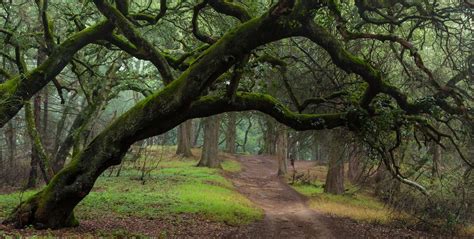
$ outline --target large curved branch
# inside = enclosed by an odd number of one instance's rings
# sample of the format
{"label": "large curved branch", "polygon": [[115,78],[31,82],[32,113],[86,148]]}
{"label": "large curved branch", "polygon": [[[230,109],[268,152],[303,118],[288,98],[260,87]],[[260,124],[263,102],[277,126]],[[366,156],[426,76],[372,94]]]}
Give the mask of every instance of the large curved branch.
{"label": "large curved branch", "polygon": [[208,3],[208,0],[204,0],[198,4],[193,8],[192,27],[192,31],[194,36],[199,40],[203,42],[212,45],[218,40],[213,37],[209,36],[208,36],[203,33],[199,30],[199,26],[198,21],[200,11],[205,8]]}

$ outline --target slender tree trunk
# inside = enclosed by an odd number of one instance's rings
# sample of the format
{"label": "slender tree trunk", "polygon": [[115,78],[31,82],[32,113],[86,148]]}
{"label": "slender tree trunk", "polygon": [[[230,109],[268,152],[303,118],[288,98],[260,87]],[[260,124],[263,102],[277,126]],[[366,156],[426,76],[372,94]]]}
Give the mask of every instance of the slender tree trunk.
{"label": "slender tree trunk", "polygon": [[432,155],[433,155],[432,158],[433,163],[432,170],[432,177],[433,179],[439,177],[440,175],[439,168],[442,157],[442,149],[440,145],[436,143],[433,143],[432,147],[431,145]]}
{"label": "slender tree trunk", "polygon": [[193,147],[198,147],[198,142],[201,131],[203,126],[202,125],[202,120],[200,120],[195,124],[196,126],[194,131],[193,129],[194,134]]}
{"label": "slender tree trunk", "polygon": [[287,130],[282,127],[279,127],[281,128],[277,130],[276,141],[276,145],[275,150],[276,154],[276,158],[278,162],[278,174],[279,176],[283,176],[287,174],[288,170],[288,161],[287,157],[288,153],[287,154],[288,144],[288,139]]}
{"label": "slender tree trunk", "polygon": [[[36,187],[37,183],[38,168],[39,162],[39,153],[36,147],[35,148],[35,144],[33,136],[30,137],[31,145],[31,152],[30,171],[28,181],[26,187],[27,188],[32,188]],[[34,121],[33,119],[34,128],[38,126],[40,122],[41,106],[41,96],[42,95],[38,94],[34,97],[33,112]],[[26,112],[25,121],[30,120],[27,116],[28,112],[27,114]]]}
{"label": "slender tree trunk", "polygon": [[11,169],[15,168],[16,160],[15,160],[17,148],[16,129],[16,119],[14,118],[8,122],[6,131],[5,132],[8,150],[8,160],[9,168]]}
{"label": "slender tree trunk", "polygon": [[218,147],[219,131],[220,121],[219,116],[214,116],[208,117],[203,119],[204,129],[204,141],[201,158],[198,164],[198,166],[202,167],[219,168],[221,167],[220,162],[218,155]]}
{"label": "slender tree trunk", "polygon": [[42,121],[42,125],[37,128],[41,129],[41,135],[43,139],[44,144],[44,148],[45,148],[47,152],[52,152],[53,147],[51,135],[49,129],[49,89],[47,85],[43,90],[43,112],[42,117],[43,115]]}
{"label": "slender tree trunk", "polygon": [[180,125],[178,128],[177,143],[177,149],[176,154],[185,157],[192,157],[191,145],[192,135],[192,120],[188,120]]}
{"label": "slender tree trunk", "polygon": [[228,115],[228,122],[227,126],[228,126],[226,134],[227,135],[226,140],[226,152],[233,154],[237,153],[236,152],[236,113],[232,113],[234,112],[226,114]]}
{"label": "slender tree trunk", "polygon": [[0,130],[0,180],[1,178],[3,182],[4,177],[5,165],[3,155],[3,133],[1,129]]}
{"label": "slender tree trunk", "polygon": [[312,160],[319,161],[317,162],[321,161],[321,157],[320,152],[321,152],[320,141],[318,137],[319,136],[317,132],[315,132],[313,133],[312,142],[312,148],[311,146],[312,152]]}
{"label": "slender tree trunk", "polygon": [[249,116],[248,122],[248,126],[245,132],[244,136],[244,140],[242,146],[242,151],[245,152],[247,151],[246,148],[248,140],[248,136],[251,128],[252,128],[252,121],[250,117]]}
{"label": "slender tree trunk", "polygon": [[28,189],[35,188],[37,184],[38,160],[37,153],[33,151],[31,155],[30,170],[27,183],[25,187],[25,189]]}
{"label": "slender tree trunk", "polygon": [[[50,180],[53,177],[54,173],[51,167],[49,158],[41,140],[41,139],[36,123],[39,123],[39,114],[34,114],[40,112],[34,112],[31,108],[31,104],[30,106],[29,102],[24,104],[25,115],[25,119],[29,136],[32,143],[32,166],[34,166],[35,161],[39,167],[44,180],[48,184]],[[36,181],[36,179],[31,179],[32,183]]]}
{"label": "slender tree trunk", "polygon": [[60,119],[57,124],[54,140],[54,145],[52,151],[55,156],[57,154],[63,138],[64,127],[65,125],[66,119],[69,113],[71,108],[72,108],[71,103],[72,101],[73,103],[73,98],[70,98],[65,105]]}
{"label": "slender tree trunk", "polygon": [[324,190],[324,192],[332,194],[343,194],[345,190],[344,189],[344,170],[343,157],[343,153],[339,153],[344,151],[341,146],[339,146],[333,139],[333,148],[329,156],[328,169]]}
{"label": "slender tree trunk", "polygon": [[94,117],[97,113],[101,106],[97,104],[89,104],[84,107],[79,113],[74,120],[69,130],[69,132],[60,146],[54,158],[53,167],[54,171],[57,172],[64,167],[65,163],[67,159],[70,154],[71,150],[75,145],[75,154],[81,148],[80,145],[82,145],[85,135],[84,131],[88,130],[88,129],[92,123]]}

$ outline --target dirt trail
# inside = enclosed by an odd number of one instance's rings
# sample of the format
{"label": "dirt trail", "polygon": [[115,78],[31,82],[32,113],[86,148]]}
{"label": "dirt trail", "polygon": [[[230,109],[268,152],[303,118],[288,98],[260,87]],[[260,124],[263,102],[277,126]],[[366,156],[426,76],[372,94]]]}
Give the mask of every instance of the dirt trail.
{"label": "dirt trail", "polygon": [[239,192],[245,195],[252,201],[259,206],[265,211],[265,217],[263,221],[252,226],[250,234],[254,238],[335,238],[330,231],[322,221],[322,216],[312,210],[308,207],[304,198],[284,182],[276,175],[277,169],[277,162],[268,156],[238,156],[237,159],[242,165],[242,171],[229,176]]}

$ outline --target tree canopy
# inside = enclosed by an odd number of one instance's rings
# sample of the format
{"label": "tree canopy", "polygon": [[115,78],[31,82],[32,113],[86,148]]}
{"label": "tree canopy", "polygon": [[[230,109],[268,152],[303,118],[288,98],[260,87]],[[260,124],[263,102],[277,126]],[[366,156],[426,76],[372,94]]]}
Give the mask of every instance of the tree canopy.
{"label": "tree canopy", "polygon": [[[77,225],[72,209],[91,191],[95,181],[108,167],[119,164],[131,145],[140,140],[167,132],[186,120],[234,111],[259,111],[298,131],[343,128],[351,130],[369,146],[394,177],[426,193],[424,187],[405,176],[397,161],[397,150],[408,137],[419,143],[434,142],[444,147],[454,147],[468,177],[474,164],[466,149],[471,145],[474,132],[473,115],[473,63],[471,31],[473,4],[467,0],[357,0],[353,1],[309,0],[249,1],[245,0],[159,1],[98,0],[64,1],[57,0],[15,1],[2,1],[0,37],[3,42],[0,92],[0,127],[4,126],[24,107],[28,108],[28,101],[49,84],[55,85],[58,101],[63,103],[77,95],[88,104],[84,119],[78,118],[78,125],[87,125],[87,120],[126,91],[138,92],[144,98],[112,121],[92,140],[74,153],[72,162],[58,171],[45,188],[17,207],[7,221],[20,227],[31,225],[41,228],[54,228]],[[82,131],[80,126],[70,137],[75,137]]]}

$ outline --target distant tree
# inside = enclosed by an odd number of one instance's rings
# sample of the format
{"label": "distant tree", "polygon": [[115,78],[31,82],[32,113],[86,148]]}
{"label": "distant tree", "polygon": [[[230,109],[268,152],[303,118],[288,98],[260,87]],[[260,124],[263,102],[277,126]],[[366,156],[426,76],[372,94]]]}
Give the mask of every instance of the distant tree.
{"label": "distant tree", "polygon": [[280,176],[284,176],[287,174],[288,170],[288,133],[285,127],[280,127],[276,130],[275,149],[275,153],[276,159],[278,163],[278,170],[277,174]]}
{"label": "distant tree", "polygon": [[327,165],[328,169],[324,188],[324,192],[332,194],[342,194],[345,192],[344,181],[344,160],[347,156],[346,149],[347,145],[344,141],[344,135],[339,129],[338,131],[330,132],[328,142],[329,148],[327,149],[329,160]]}
{"label": "distant tree", "polygon": [[219,134],[220,122],[220,116],[211,116],[203,119],[204,129],[204,145],[203,143],[201,158],[197,166],[204,167],[217,168],[221,168],[221,161],[218,154],[219,150],[218,149]]}
{"label": "distant tree", "polygon": [[188,120],[183,123],[178,127],[177,142],[177,149],[176,154],[185,157],[191,157],[193,156],[191,151],[192,143],[193,137],[192,139],[192,134],[193,124],[192,120]]}
{"label": "distant tree", "polygon": [[236,153],[236,146],[237,146],[236,142],[237,134],[236,129],[237,131],[237,124],[236,126],[237,121],[237,117],[235,113],[228,113],[227,116],[227,121],[226,142],[226,152],[233,154]]}

